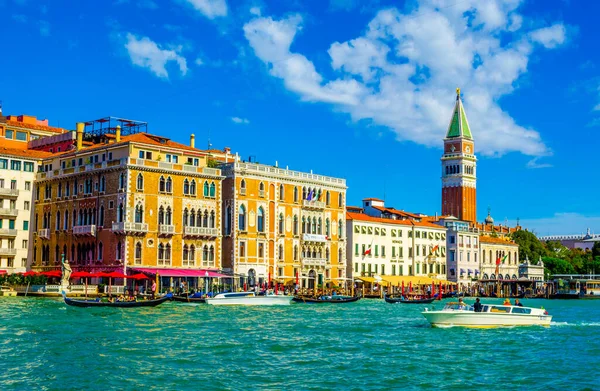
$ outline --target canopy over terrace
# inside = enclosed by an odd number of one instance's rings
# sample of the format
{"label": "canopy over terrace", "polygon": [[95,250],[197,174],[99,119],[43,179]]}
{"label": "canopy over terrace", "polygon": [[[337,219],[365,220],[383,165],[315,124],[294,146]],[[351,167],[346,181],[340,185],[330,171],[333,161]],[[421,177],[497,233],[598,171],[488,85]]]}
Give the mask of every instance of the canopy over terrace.
{"label": "canopy over terrace", "polygon": [[450,281],[444,280],[433,279],[429,277],[425,276],[389,276],[383,275],[378,279],[374,277],[356,277],[356,279],[369,283],[377,283],[381,285],[389,285],[387,284],[395,285],[402,284],[403,281],[406,284],[412,283],[414,285],[430,285],[433,283],[437,284],[441,283],[444,285],[456,285],[456,283]]}
{"label": "canopy over terrace", "polygon": [[233,278],[233,276],[222,274],[217,272],[213,270],[199,269],[183,269],[161,268],[129,268],[138,272],[152,274],[158,274],[164,277],[198,277],[221,278]]}

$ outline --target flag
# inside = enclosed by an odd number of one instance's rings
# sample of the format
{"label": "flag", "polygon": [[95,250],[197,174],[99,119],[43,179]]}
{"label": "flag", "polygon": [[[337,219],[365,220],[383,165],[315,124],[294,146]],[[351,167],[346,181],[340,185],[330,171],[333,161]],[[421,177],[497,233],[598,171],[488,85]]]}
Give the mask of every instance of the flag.
{"label": "flag", "polygon": [[502,261],[501,257],[498,257],[496,261],[496,266],[500,265],[501,261]]}
{"label": "flag", "polygon": [[363,256],[365,256],[371,254],[371,251],[372,249],[370,245],[365,251],[363,254]]}
{"label": "flag", "polygon": [[435,245],[437,246],[433,247],[432,251],[431,249],[431,254],[433,254],[439,247],[439,245]]}
{"label": "flag", "polygon": [[503,265],[504,264],[508,256],[509,255],[505,255],[502,259],[501,261]]}
{"label": "flag", "polygon": [[306,200],[307,199],[309,201],[313,200],[312,199],[312,196],[313,192],[311,189],[308,193]]}
{"label": "flag", "polygon": [[319,189],[316,193],[316,195],[315,200],[319,201],[321,194],[321,189]]}

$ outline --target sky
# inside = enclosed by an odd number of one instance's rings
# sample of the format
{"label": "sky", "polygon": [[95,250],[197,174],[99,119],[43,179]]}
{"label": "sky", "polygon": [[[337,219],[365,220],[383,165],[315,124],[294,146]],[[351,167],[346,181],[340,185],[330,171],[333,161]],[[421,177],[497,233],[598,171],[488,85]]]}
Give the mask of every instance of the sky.
{"label": "sky", "polygon": [[360,205],[363,198],[378,197],[394,208],[433,215],[441,211],[441,150],[455,101],[456,87],[460,87],[478,158],[477,215],[482,222],[489,210],[497,223],[521,225],[541,235],[600,232],[598,152],[600,123],[600,28],[600,2],[564,0],[416,0],[404,1],[368,0],[160,0],[66,1],[0,0],[2,55],[0,63],[0,96],[4,114],[27,114],[48,119],[51,125],[74,129],[75,123],[111,116],[147,121],[149,131],[187,144],[191,133],[196,134],[196,147],[232,148],[242,159],[347,179],[349,205]]}

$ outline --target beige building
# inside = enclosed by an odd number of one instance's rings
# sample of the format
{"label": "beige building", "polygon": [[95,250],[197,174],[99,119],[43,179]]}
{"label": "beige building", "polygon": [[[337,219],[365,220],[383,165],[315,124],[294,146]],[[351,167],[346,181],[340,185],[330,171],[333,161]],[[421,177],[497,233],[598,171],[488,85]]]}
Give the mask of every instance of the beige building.
{"label": "beige building", "polygon": [[346,274],[345,237],[345,209],[346,185],[343,179],[296,171],[260,164],[242,162],[236,159],[236,162],[221,164],[225,179],[223,183],[223,209],[224,213],[223,266],[238,275],[251,286],[264,283],[269,280],[293,286],[298,278],[300,288],[313,288],[319,285],[341,286],[345,282]]}
{"label": "beige building", "polygon": [[[519,248],[518,244],[509,239],[508,236],[502,237],[497,237],[485,235],[480,235],[481,280],[517,280],[519,275],[519,258],[518,254]],[[498,269],[498,273],[496,276],[496,263],[499,258],[501,262]]]}
{"label": "beige building", "polygon": [[50,127],[47,120],[39,120],[31,116],[0,116],[0,270],[5,270],[9,273],[24,272],[27,266],[27,260],[31,246],[30,235],[32,228],[33,193],[35,177],[40,160],[52,154],[41,151],[33,151],[27,149],[28,142],[43,137],[63,133],[65,129]]}
{"label": "beige building", "polygon": [[349,272],[354,277],[395,276],[425,276],[441,280],[446,280],[446,228],[442,226],[428,222],[418,215],[386,207],[383,201],[375,198],[368,198],[363,200],[363,208],[348,207],[347,219]]}

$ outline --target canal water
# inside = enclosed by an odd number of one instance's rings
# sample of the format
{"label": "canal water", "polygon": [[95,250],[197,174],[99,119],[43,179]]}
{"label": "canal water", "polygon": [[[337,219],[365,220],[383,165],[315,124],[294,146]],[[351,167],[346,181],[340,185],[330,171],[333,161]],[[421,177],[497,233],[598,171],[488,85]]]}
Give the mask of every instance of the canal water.
{"label": "canal water", "polygon": [[302,390],[429,389],[436,387],[452,390],[475,389],[545,389],[596,390],[600,388],[598,369],[600,362],[600,300],[549,301],[545,300],[523,300],[526,305],[546,308],[554,317],[551,327],[504,328],[496,329],[431,328],[420,313],[422,305],[387,304],[381,300],[364,299],[355,303],[336,305],[294,304],[288,307],[218,307],[169,302],[155,308],[119,309],[102,308],[92,309],[66,307],[60,299],[20,298],[0,298],[0,390]]}

